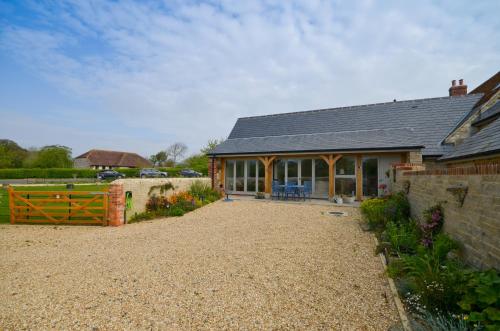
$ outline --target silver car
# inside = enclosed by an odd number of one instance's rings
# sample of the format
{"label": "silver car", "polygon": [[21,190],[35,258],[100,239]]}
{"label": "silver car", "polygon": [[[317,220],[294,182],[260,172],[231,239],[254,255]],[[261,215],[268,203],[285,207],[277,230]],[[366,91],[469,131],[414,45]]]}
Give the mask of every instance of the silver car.
{"label": "silver car", "polygon": [[169,175],[165,172],[162,172],[156,169],[149,169],[145,168],[147,169],[141,169],[139,176],[142,178],[156,178],[161,177],[165,178]]}

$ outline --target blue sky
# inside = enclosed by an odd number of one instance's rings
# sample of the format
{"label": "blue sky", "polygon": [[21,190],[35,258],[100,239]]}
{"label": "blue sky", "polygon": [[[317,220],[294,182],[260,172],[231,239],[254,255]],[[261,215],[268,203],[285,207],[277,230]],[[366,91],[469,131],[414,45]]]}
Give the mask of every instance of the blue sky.
{"label": "blue sky", "polygon": [[91,148],[102,148],[137,152],[146,156],[158,151],[177,141],[186,142],[191,153],[197,152],[209,139],[227,136],[237,117],[407,99],[445,96],[452,79],[464,78],[469,87],[475,87],[500,69],[499,1],[235,1],[26,1],[0,1],[0,137],[15,140],[24,147],[63,144],[72,148],[74,156]]}

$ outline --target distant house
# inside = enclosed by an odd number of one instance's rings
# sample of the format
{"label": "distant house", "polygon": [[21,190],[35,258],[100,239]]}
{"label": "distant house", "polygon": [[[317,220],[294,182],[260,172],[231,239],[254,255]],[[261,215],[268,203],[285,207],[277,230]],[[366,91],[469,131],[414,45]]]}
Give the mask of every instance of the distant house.
{"label": "distant house", "polygon": [[151,167],[152,165],[148,160],[135,153],[134,153],[93,149],[75,158],[74,163],[75,168],[109,169],[116,168],[136,168]]}
{"label": "distant house", "polygon": [[380,185],[387,184],[392,163],[418,164],[425,167],[448,167],[452,161],[481,157],[498,160],[500,141],[500,115],[498,103],[499,73],[468,94],[463,80],[453,81],[448,96],[442,97],[325,109],[239,118],[228,138],[211,152],[210,173],[214,185],[224,188],[226,192],[233,194],[253,194],[261,192],[271,193],[273,181],[282,185],[288,183],[301,184],[307,182],[311,183],[313,198],[331,198],[335,195],[353,195],[359,200],[377,194]]}

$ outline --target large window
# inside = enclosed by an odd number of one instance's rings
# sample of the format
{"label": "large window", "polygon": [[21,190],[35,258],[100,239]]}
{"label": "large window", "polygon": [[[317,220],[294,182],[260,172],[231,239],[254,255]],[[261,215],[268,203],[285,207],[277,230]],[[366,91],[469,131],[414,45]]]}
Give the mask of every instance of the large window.
{"label": "large window", "polygon": [[335,194],[340,195],[355,196],[356,186],[356,173],[355,158],[346,156],[338,160],[335,165]]}
{"label": "large window", "polygon": [[364,158],[362,163],[363,185],[363,196],[378,196],[378,158]]}
{"label": "large window", "polygon": [[279,159],[274,162],[274,166],[273,179],[279,181],[280,184],[285,184],[285,174],[286,164],[286,160],[280,159]]}
{"label": "large window", "polygon": [[320,159],[315,159],[315,189],[314,194],[321,196],[328,196],[329,176],[329,169],[328,165],[324,160]]}
{"label": "large window", "polygon": [[226,163],[226,167],[225,171],[226,175],[225,182],[225,190],[230,191],[234,191],[234,168],[235,162],[231,160],[227,160]]}
{"label": "large window", "polygon": [[247,192],[255,192],[256,190],[256,182],[257,170],[256,165],[257,161],[255,160],[248,160],[247,163]]}
{"label": "large window", "polygon": [[241,160],[237,160],[236,163],[236,186],[235,190],[238,191],[243,192],[245,188],[244,186],[245,178],[245,161]]}
{"label": "large window", "polygon": [[293,185],[297,185],[298,184],[299,176],[299,165],[298,160],[289,159],[287,162],[287,183],[289,183]]}
{"label": "large window", "polygon": [[257,191],[260,192],[264,192],[265,188],[265,168],[263,163],[259,161],[257,161],[258,167],[258,184]]}
{"label": "large window", "polygon": [[300,176],[301,180],[301,184],[303,185],[305,181],[312,181],[313,172],[312,174],[313,167],[312,169],[313,160],[311,159],[303,159],[299,162],[301,162],[301,174]]}

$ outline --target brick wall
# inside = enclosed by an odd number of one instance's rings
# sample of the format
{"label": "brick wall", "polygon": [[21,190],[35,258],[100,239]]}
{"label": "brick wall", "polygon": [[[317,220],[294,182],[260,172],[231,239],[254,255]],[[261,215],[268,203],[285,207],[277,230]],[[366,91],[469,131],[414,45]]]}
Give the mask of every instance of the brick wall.
{"label": "brick wall", "polygon": [[[463,256],[467,262],[479,268],[486,268],[493,267],[500,270],[500,164],[493,164],[469,167],[412,171],[405,169],[396,169],[396,183],[391,179],[393,192],[403,190],[405,182],[410,184],[408,196],[412,209],[412,217],[421,218],[423,210],[439,202],[443,205],[445,216],[444,231],[463,244]],[[458,198],[459,193],[464,191],[459,187],[467,187],[467,192],[462,206]]]}
{"label": "brick wall", "polygon": [[112,183],[109,188],[109,208],[108,212],[109,224],[111,226],[119,226],[124,224],[125,218],[124,220],[125,202],[125,193],[124,188],[122,184],[116,184]]}

